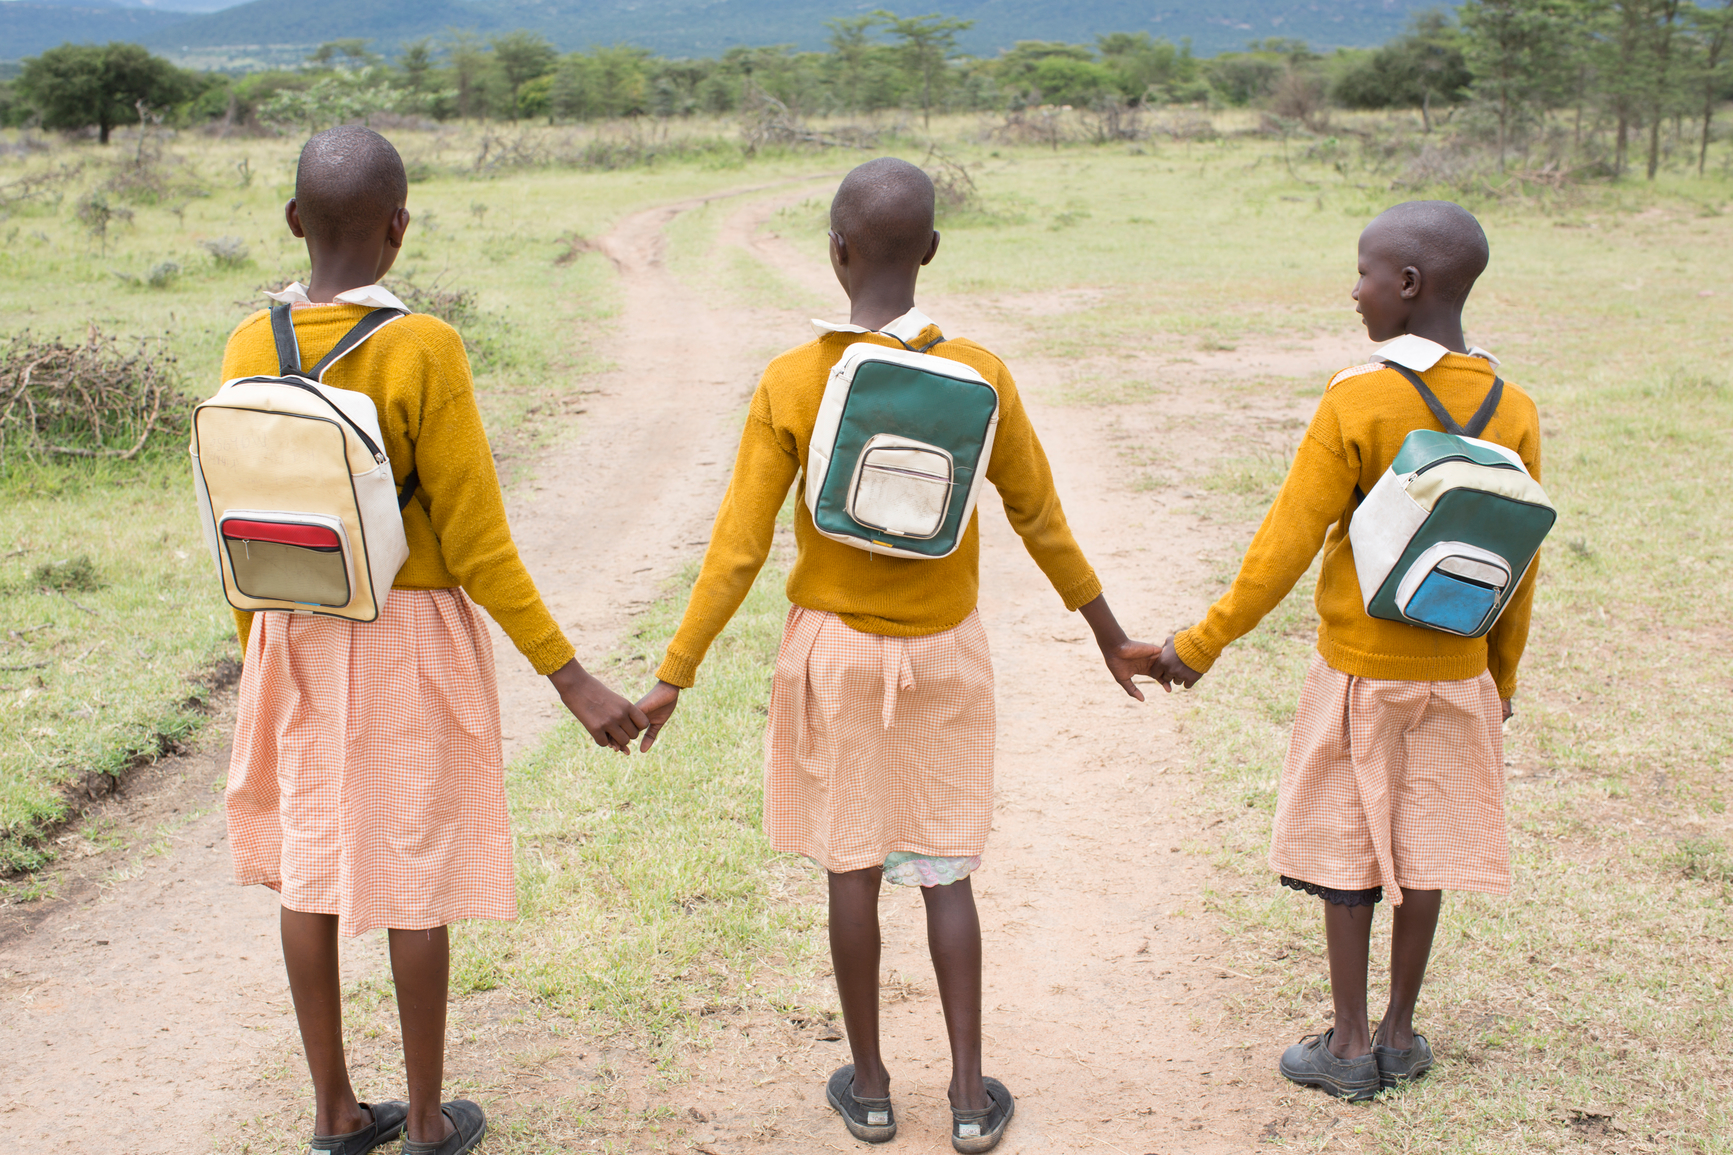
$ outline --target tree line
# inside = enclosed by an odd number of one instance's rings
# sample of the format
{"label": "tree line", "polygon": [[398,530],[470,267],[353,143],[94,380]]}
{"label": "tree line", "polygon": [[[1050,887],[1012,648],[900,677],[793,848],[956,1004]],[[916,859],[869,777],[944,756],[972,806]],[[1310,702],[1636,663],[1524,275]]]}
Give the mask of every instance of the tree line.
{"label": "tree line", "polygon": [[65,45],[25,61],[17,80],[0,85],[0,123],[67,129],[95,128],[104,143],[115,125],[156,120],[311,127],[388,112],[433,118],[576,122],[612,118],[726,114],[767,99],[779,102],[795,116],[868,114],[882,111],[1014,113],[1035,107],[1254,107],[1316,129],[1334,108],[1419,110],[1424,132],[1445,119],[1461,132],[1482,134],[1502,165],[1540,145],[1557,155],[1562,132],[1574,162],[1622,175],[1638,155],[1652,180],[1664,153],[1690,138],[1699,172],[1706,164],[1717,107],[1733,93],[1733,0],[1468,0],[1458,8],[1417,15],[1406,33],[1380,48],[1313,52],[1301,41],[1270,38],[1208,59],[1148,33],[1113,33],[1089,45],[1026,40],[990,58],[963,55],[957,38],[972,22],[940,15],[903,17],[885,10],[830,21],[826,51],[797,51],[785,46],[735,48],[714,59],[665,58],[626,44],[562,54],[540,33],[519,30],[485,39],[465,32],[403,44],[389,61],[360,39],[322,44],[301,67],[235,75],[187,72],[133,44]]}

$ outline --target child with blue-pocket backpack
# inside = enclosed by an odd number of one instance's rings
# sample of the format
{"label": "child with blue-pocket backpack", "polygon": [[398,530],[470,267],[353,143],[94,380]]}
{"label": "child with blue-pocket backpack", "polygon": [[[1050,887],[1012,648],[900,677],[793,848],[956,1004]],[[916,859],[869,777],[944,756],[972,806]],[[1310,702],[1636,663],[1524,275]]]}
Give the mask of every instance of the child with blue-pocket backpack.
{"label": "child with blue-pocket backpack", "polygon": [[[1399,204],[1377,217],[1360,236],[1354,298],[1371,340],[1385,343],[1371,359],[1334,375],[1302,440],[1282,489],[1249,546],[1237,577],[1200,623],[1169,638],[1156,668],[1159,681],[1190,686],[1238,639],[1280,603],[1323,549],[1315,600],[1320,620],[1316,653],[1306,676],[1281,777],[1269,863],[1285,886],[1322,898],[1334,1009],[1334,1026],[1287,1049],[1278,1066],[1285,1078],[1354,1101],[1423,1075],[1433,1064],[1432,1049],[1412,1023],[1445,889],[1508,894],[1510,881],[1502,738],[1528,633],[1538,560],[1526,569],[1489,633],[1463,636],[1372,615],[1359,583],[1350,532],[1353,520],[1411,432],[1442,427],[1414,380],[1420,380],[1458,423],[1496,404],[1478,438],[1513,451],[1536,482],[1541,468],[1537,407],[1524,391],[1507,382],[1497,394],[1496,358],[1464,341],[1462,307],[1489,258],[1488,240],[1474,216],[1452,202],[1426,201]],[[1395,909],[1388,1006],[1374,1035],[1366,1012],[1369,935],[1375,905],[1387,897]]]}

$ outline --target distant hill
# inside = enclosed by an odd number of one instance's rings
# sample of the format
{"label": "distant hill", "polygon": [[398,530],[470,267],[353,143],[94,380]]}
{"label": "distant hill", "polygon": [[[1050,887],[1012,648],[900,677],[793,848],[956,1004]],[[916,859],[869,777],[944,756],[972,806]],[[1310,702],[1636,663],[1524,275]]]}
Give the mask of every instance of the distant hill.
{"label": "distant hill", "polygon": [[143,8],[121,7],[88,2],[79,5],[6,1],[0,3],[0,60],[18,60],[65,42],[107,42],[113,40],[144,42],[157,33],[188,18],[185,14]]}
{"label": "distant hill", "polygon": [[[631,43],[669,56],[710,56],[739,45],[790,44],[803,49],[823,48],[828,18],[863,14],[885,5],[883,0],[417,0],[259,0],[196,16],[163,11],[170,4],[206,7],[222,0],[150,0],[154,7],[95,8],[6,0],[0,3],[0,59],[15,59],[64,40],[136,39],[162,52],[208,60],[213,50],[273,48],[279,53],[346,37],[367,37],[376,51],[393,54],[404,41],[468,28],[484,35],[521,27],[539,30],[563,50],[600,44]],[[1088,42],[1109,31],[1143,31],[1175,41],[1189,38],[1199,56],[1243,48],[1248,40],[1275,36],[1302,39],[1318,47],[1378,45],[1401,31],[1412,13],[1437,6],[1436,0],[1111,0],[1066,4],[1043,0],[905,0],[889,5],[908,14],[935,10],[977,22],[960,40],[967,51],[986,56],[1026,38]]]}

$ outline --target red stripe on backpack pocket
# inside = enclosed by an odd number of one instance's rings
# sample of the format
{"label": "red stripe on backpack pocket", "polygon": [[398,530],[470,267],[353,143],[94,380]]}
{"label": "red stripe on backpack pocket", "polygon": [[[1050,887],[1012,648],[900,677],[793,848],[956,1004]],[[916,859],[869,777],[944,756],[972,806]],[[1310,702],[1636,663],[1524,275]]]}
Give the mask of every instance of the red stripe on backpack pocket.
{"label": "red stripe on backpack pocket", "polygon": [[321,550],[340,550],[340,541],[335,531],[323,526],[305,524],[268,522],[249,520],[231,519],[223,522],[222,531],[224,537],[230,539],[272,543]]}

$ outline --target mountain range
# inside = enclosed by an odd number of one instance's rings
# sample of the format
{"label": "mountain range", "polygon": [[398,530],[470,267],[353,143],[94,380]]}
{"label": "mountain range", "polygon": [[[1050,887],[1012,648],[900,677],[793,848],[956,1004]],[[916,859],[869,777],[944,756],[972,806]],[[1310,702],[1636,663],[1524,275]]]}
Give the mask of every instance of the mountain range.
{"label": "mountain range", "polygon": [[[422,0],[410,5],[397,0],[254,0],[229,6],[229,0],[0,0],[0,60],[15,60],[65,41],[133,40],[187,61],[205,61],[226,53],[290,59],[326,40],[357,37],[369,40],[374,50],[391,56],[403,41],[468,29],[485,35],[523,27],[542,32],[561,49],[580,49],[599,44],[630,43],[667,56],[712,56],[738,45],[789,44],[804,50],[825,47],[827,19],[861,15],[886,6],[885,0]],[[1174,41],[1189,39],[1199,56],[1239,49],[1255,38],[1293,37],[1319,47],[1374,45],[1397,35],[1414,12],[1438,6],[1436,0],[1113,0],[1064,4],[1043,0],[921,0],[903,16],[938,8],[943,14],[976,21],[958,40],[966,52],[987,56],[1026,38],[1086,42],[1111,31],[1145,32]]]}

